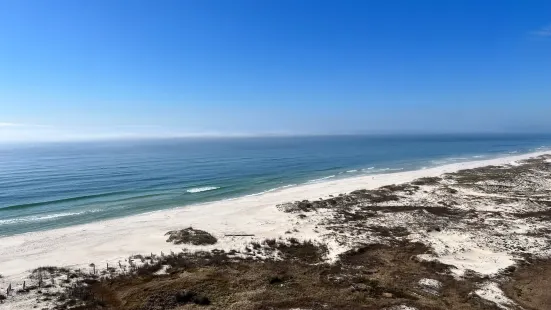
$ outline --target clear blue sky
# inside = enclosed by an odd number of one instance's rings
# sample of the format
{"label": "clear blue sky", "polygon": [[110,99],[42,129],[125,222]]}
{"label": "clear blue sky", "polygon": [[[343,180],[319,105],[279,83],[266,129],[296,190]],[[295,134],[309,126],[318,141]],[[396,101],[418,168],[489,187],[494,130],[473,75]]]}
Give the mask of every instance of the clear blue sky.
{"label": "clear blue sky", "polygon": [[486,132],[551,131],[551,1],[394,0],[374,1],[227,0],[223,1],[99,1],[53,1],[0,0],[0,140],[32,140],[203,135],[322,134],[396,132]]}

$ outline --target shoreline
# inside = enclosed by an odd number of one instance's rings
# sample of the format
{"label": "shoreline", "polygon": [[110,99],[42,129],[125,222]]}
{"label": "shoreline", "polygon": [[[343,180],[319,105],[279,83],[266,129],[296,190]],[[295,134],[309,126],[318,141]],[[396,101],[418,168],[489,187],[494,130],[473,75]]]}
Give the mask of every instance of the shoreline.
{"label": "shoreline", "polygon": [[[183,247],[167,244],[165,233],[171,230],[180,229],[191,226],[211,232],[220,242],[212,246],[203,247],[185,246],[190,249],[239,249],[254,240],[290,236],[305,240],[319,240],[320,234],[313,225],[302,225],[300,231],[287,235],[283,234],[296,228],[296,218],[279,210],[275,205],[300,200],[315,200],[346,193],[360,189],[373,189],[384,185],[404,183],[422,177],[436,176],[446,173],[492,165],[501,165],[550,153],[551,151],[542,151],[518,155],[449,164],[425,169],[374,175],[352,177],[290,187],[253,196],[247,196],[225,200],[156,211],[115,219],[44,231],[26,233],[0,238],[3,246],[0,250],[0,272],[6,281],[16,281],[23,278],[29,270],[41,266],[50,266],[87,267],[90,263],[103,264],[107,262],[116,262],[135,254],[181,251]],[[254,237],[226,237],[226,234],[254,234]]]}
{"label": "shoreline", "polygon": [[[391,163],[372,163],[345,167],[310,171],[300,177],[291,172],[289,178],[274,178],[280,181],[267,184],[249,184],[248,188],[233,188],[234,179],[225,177],[229,182],[214,178],[204,183],[184,186],[178,189],[167,189],[150,190],[160,184],[137,184],[132,187],[113,191],[96,192],[88,193],[85,187],[82,192],[72,194],[71,185],[65,186],[52,186],[58,189],[53,193],[42,193],[37,201],[8,203],[3,209],[0,225],[0,238],[34,232],[41,232],[133,216],[154,212],[206,204],[252,196],[257,196],[291,187],[298,187],[331,181],[338,181],[398,172],[410,172],[455,164],[513,156],[551,150],[551,147],[540,146],[536,148],[512,151],[464,153],[460,152],[421,159],[412,158]],[[21,197],[26,193],[33,193],[36,189],[21,188]],[[179,190],[182,198],[169,197],[174,190],[177,196]],[[3,183],[10,184],[9,178],[4,178]],[[47,205],[48,212],[39,211]],[[102,183],[109,184],[110,180],[103,180]],[[93,181],[88,178],[84,178],[85,181]],[[75,204],[76,210],[70,205]],[[237,183],[241,181],[238,176]],[[140,183],[143,178],[138,178]],[[42,180],[48,180],[47,176]]]}

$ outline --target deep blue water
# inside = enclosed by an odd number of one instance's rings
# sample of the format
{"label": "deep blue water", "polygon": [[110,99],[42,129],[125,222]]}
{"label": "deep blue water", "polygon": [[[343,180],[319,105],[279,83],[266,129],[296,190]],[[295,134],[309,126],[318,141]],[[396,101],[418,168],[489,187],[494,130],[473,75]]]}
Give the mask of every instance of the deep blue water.
{"label": "deep blue water", "polygon": [[345,136],[323,137],[209,139],[190,139],[43,144],[37,145],[0,145],[0,236],[67,226],[197,203],[218,200],[259,193],[280,187],[365,174],[386,173],[401,170],[413,170],[455,162],[489,158],[546,149],[551,145],[551,135],[433,135],[429,136]]}

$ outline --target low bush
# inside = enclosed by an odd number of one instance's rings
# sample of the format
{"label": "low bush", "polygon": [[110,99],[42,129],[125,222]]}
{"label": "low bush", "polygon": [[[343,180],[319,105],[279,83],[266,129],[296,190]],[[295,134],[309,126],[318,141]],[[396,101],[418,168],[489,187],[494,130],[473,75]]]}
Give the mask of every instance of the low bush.
{"label": "low bush", "polygon": [[217,239],[209,233],[205,231],[196,229],[190,227],[188,228],[174,231],[170,231],[165,234],[169,236],[166,242],[171,242],[175,244],[181,244],[204,245],[211,245],[217,243]]}

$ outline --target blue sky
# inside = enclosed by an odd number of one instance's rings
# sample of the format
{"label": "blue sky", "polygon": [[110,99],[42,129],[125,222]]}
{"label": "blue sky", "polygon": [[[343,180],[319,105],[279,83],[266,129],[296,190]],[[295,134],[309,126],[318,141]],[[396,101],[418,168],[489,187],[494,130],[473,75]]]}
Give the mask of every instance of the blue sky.
{"label": "blue sky", "polygon": [[0,141],[85,139],[131,137],[164,137],[196,135],[331,134],[397,132],[551,132],[551,1],[441,1],[395,1],[256,1],[136,1],[48,1],[2,0],[0,6]]}

